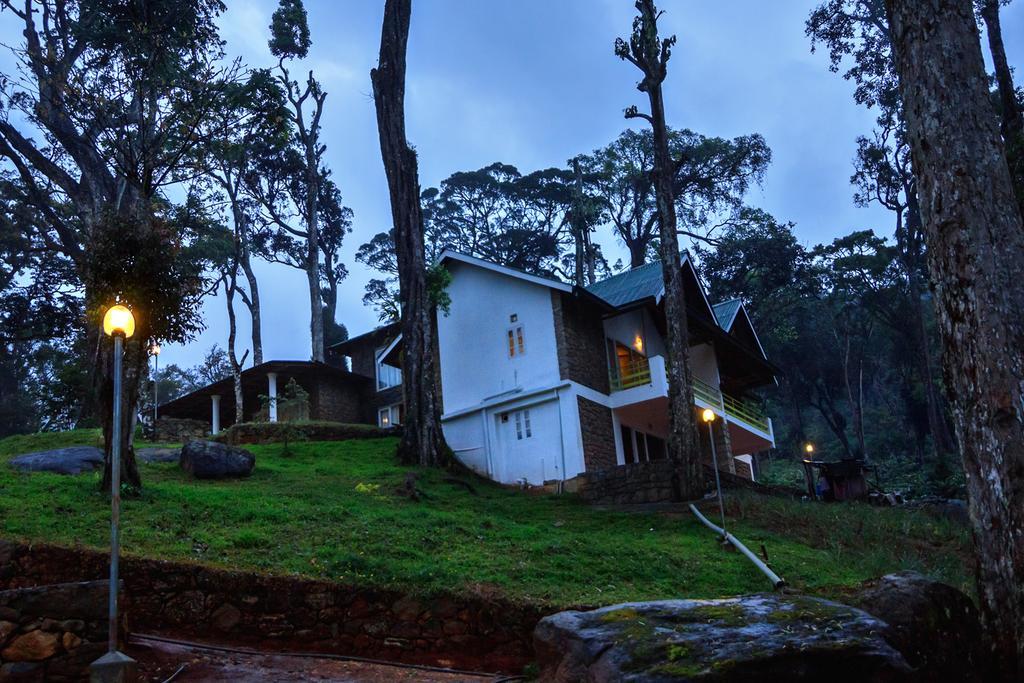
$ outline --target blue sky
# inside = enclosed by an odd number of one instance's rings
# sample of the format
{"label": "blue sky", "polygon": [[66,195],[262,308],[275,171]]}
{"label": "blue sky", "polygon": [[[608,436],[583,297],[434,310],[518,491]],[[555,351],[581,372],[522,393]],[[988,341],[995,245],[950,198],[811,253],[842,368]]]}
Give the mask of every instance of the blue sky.
{"label": "blue sky", "polygon": [[[612,55],[614,38],[627,35],[635,11],[630,0],[418,0],[414,3],[408,60],[407,129],[419,155],[422,187],[434,186],[452,172],[479,168],[497,160],[515,165],[523,172],[562,164],[573,155],[605,145],[628,125],[621,112],[629,104],[645,105],[645,96],[635,90],[637,70]],[[795,224],[799,240],[812,245],[864,227],[889,234],[893,220],[884,210],[854,207],[849,179],[856,136],[870,132],[875,114],[853,104],[851,84],[828,70],[827,54],[810,52],[803,21],[816,2],[745,0],[711,2],[663,0],[662,34],[678,34],[665,88],[668,124],[722,137],[761,132],[775,155],[762,187],[752,190],[747,201]],[[361,304],[364,283],[373,275],[353,260],[359,245],[389,225],[390,213],[368,74],[376,62],[383,0],[306,0],[313,43],[305,69],[312,68],[328,93],[323,128],[327,162],[356,220],[342,252],[351,274],[341,288],[339,317],[353,335],[375,326],[376,315]],[[301,272],[265,263],[258,268],[264,305],[264,351],[266,359],[308,359],[308,296]],[[230,53],[257,67],[273,64],[266,45],[270,17],[278,0],[227,0],[228,9],[219,22]],[[213,343],[225,345],[227,333],[223,299],[208,299],[204,312],[208,330],[188,346],[167,345],[161,361],[188,366],[198,362]],[[1024,3],[1018,1],[1003,9],[1003,32],[1011,65],[1024,65]],[[599,237],[606,254],[618,257],[625,253],[608,233]],[[240,353],[248,333],[243,315]],[[10,15],[2,32],[10,40]]]}

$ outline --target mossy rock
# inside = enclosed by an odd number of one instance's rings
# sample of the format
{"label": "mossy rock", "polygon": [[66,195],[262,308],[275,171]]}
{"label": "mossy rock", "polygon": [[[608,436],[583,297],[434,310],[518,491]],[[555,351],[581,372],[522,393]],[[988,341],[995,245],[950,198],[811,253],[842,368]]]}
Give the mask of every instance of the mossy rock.
{"label": "mossy rock", "polygon": [[565,683],[572,681],[608,682],[828,680],[832,683],[847,681],[912,681],[912,670],[901,654],[882,638],[885,623],[858,609],[813,597],[762,594],[721,600],[676,600],[616,605],[588,612],[570,611],[550,616],[540,622],[534,635],[541,681]]}

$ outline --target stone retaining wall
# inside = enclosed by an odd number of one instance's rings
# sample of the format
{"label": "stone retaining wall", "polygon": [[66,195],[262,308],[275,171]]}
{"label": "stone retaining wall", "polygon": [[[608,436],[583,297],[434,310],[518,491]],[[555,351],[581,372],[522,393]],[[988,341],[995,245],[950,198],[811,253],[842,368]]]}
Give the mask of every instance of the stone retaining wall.
{"label": "stone retaining wall", "polygon": [[50,681],[57,683],[88,680],[90,664],[107,651],[107,615],[108,581],[89,581],[0,591],[0,681]]}
{"label": "stone retaining wall", "polygon": [[[546,611],[500,598],[447,595],[416,597],[394,591],[372,590],[320,581],[228,571],[194,564],[128,558],[122,559],[122,577],[131,605],[130,630],[280,650],[334,653],[489,671],[517,671],[532,659],[532,630]],[[46,584],[71,579],[103,577],[109,569],[107,555],[93,551],[0,541],[0,588]]]}
{"label": "stone retaining wall", "polygon": [[623,465],[599,471],[585,473],[582,477],[579,492],[582,498],[590,503],[607,504],[643,504],[669,502],[680,502],[678,485],[673,486],[673,476],[678,480],[678,469],[671,460],[658,461]]}
{"label": "stone retaining wall", "polygon": [[[629,464],[580,475],[578,492],[585,501],[594,504],[610,504],[621,505],[682,502],[678,495],[679,487],[673,484],[673,477],[682,476],[670,459],[649,462]],[[720,469],[720,477],[723,488],[741,488],[772,495],[798,496],[800,492],[780,487],[768,487],[741,476]],[[709,465],[705,465],[705,488],[710,491],[714,486],[714,469]]]}

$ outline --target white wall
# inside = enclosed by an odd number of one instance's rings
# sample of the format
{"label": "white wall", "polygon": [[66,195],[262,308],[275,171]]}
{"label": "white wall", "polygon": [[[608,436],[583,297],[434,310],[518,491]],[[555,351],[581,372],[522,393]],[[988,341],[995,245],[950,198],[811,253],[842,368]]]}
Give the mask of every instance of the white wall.
{"label": "white wall", "polygon": [[628,347],[635,349],[635,341],[638,335],[643,341],[644,349],[640,352],[648,357],[665,354],[664,342],[647,310],[637,309],[613,317],[604,321],[605,336],[619,342]]}
{"label": "white wall", "polygon": [[[438,320],[443,401],[443,412],[449,413],[480,404],[483,399],[518,388],[526,389],[552,385],[558,381],[559,374],[550,289],[544,286],[526,282],[472,265],[455,261],[450,264],[452,279],[448,290],[451,302],[449,315],[439,313]],[[507,329],[514,324],[523,324],[526,350],[525,355],[508,358]],[[518,315],[517,323],[510,323],[511,314]]]}
{"label": "white wall", "polygon": [[698,378],[714,387],[718,387],[720,383],[717,360],[713,347],[709,344],[704,343],[690,347],[691,372]]}

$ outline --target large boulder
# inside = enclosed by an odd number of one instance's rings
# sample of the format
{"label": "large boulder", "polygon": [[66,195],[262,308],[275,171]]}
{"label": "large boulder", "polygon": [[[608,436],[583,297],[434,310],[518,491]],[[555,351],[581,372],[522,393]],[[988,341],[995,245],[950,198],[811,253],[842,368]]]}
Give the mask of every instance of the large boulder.
{"label": "large boulder", "polygon": [[243,449],[217,442],[195,440],[187,443],[182,447],[179,462],[182,469],[200,479],[213,479],[248,476],[256,463],[254,455]]}
{"label": "large boulder", "polygon": [[102,467],[104,459],[103,453],[99,448],[88,446],[76,446],[32,453],[12,458],[9,462],[10,466],[21,471],[44,471],[68,475],[74,475],[93,471],[98,468]]}
{"label": "large boulder", "polygon": [[957,589],[914,572],[900,572],[871,582],[850,599],[850,603],[888,623],[883,634],[888,642],[900,651],[911,665],[919,670],[923,680],[969,680],[979,676],[986,666],[982,656],[981,629],[977,610],[970,598]]}
{"label": "large boulder", "polygon": [[585,612],[567,611],[544,618],[535,629],[534,639],[541,680],[548,683],[585,682],[589,683],[688,681],[827,681],[834,683],[861,681],[912,681],[913,671],[901,654],[880,636],[885,624],[861,610],[818,598],[763,594],[731,599],[707,600],[675,600],[622,604]]}

